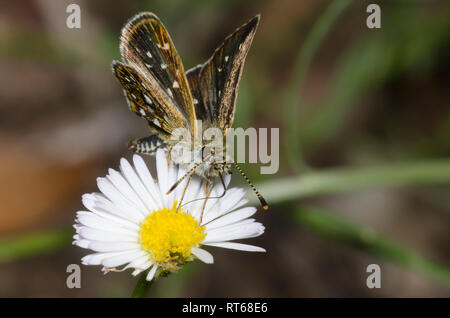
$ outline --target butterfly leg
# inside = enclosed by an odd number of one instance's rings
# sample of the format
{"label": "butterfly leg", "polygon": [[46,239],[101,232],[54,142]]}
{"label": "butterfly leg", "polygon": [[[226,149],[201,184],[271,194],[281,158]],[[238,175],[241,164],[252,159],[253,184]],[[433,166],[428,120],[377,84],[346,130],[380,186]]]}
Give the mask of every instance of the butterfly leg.
{"label": "butterfly leg", "polygon": [[178,212],[182,204],[182,202],[188,187],[191,179],[192,178],[192,174],[191,173],[188,177],[186,184],[182,193],[182,195],[178,204],[177,209],[176,211]]}
{"label": "butterfly leg", "polygon": [[207,178],[205,184],[205,192],[206,196],[203,204],[202,207],[200,218],[200,223],[201,225],[202,221],[203,216],[207,201],[210,196],[211,193],[214,186],[214,181],[209,178]]}
{"label": "butterfly leg", "polygon": [[224,189],[222,194],[219,196],[215,198],[222,198],[225,194],[227,190],[227,188],[225,184],[225,182],[223,178],[223,176],[221,173],[219,174],[220,178],[223,188]]}
{"label": "butterfly leg", "polygon": [[167,161],[168,165],[170,165],[172,158],[172,152],[171,154],[173,147],[174,146],[170,146],[167,152],[168,152]]}

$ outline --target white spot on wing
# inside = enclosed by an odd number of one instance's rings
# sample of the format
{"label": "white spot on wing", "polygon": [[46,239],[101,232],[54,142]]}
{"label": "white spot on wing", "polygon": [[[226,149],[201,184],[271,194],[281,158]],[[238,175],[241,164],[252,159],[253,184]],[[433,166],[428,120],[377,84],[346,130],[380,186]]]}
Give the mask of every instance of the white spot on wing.
{"label": "white spot on wing", "polygon": [[193,102],[194,104],[198,104],[198,100],[195,98],[194,97]]}
{"label": "white spot on wing", "polygon": [[161,128],[161,126],[158,120],[155,118],[154,120],[153,118],[153,122],[157,127]]}
{"label": "white spot on wing", "polygon": [[139,111],[142,116],[145,116],[146,115],[145,111],[141,108],[140,107]]}
{"label": "white spot on wing", "polygon": [[173,84],[173,88],[179,88],[179,83],[176,81],[174,81]]}
{"label": "white spot on wing", "polygon": [[152,58],[152,53],[151,55],[150,51],[147,51],[146,53],[149,58]]}
{"label": "white spot on wing", "polygon": [[225,56],[224,60],[226,61],[224,62],[227,62],[229,58],[229,56]]}
{"label": "white spot on wing", "polygon": [[168,68],[167,67],[167,64],[163,64],[165,63],[161,64],[161,68],[164,69]]}
{"label": "white spot on wing", "polygon": [[152,100],[145,94],[144,93],[144,97],[145,101],[149,104],[152,104]]}

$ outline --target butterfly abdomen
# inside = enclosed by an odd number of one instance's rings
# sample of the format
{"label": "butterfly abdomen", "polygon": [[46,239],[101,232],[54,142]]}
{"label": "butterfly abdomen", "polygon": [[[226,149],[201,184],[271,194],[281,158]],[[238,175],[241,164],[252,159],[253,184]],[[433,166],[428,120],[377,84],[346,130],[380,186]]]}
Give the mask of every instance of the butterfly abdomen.
{"label": "butterfly abdomen", "polygon": [[128,144],[128,149],[132,150],[133,152],[143,154],[153,155],[155,154],[157,149],[166,147],[166,142],[157,136],[155,135],[154,135],[146,137],[130,141]]}

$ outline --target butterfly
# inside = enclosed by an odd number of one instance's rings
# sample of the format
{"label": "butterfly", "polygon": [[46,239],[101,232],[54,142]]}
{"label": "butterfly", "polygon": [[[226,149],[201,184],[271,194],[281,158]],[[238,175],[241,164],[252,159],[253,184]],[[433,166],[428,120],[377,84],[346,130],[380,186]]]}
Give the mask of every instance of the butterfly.
{"label": "butterfly", "polygon": [[[224,137],[233,123],[238,87],[245,60],[260,20],[259,14],[229,35],[206,62],[192,68],[185,72],[182,62],[166,29],[157,16],[149,11],[135,15],[123,28],[120,37],[120,50],[123,61],[112,61],[113,72],[122,86],[130,110],[147,121],[151,134],[146,137],[130,141],[127,148],[137,153],[153,155],[159,147],[167,151],[169,159],[180,165],[188,172],[169,189],[168,194],[187,177],[189,182],[191,175],[196,174],[206,179],[205,192],[208,199],[214,185],[214,178],[219,176],[226,191],[223,176],[231,173],[235,166],[257,195],[265,210],[269,206],[237,164],[226,158],[224,149],[216,146],[202,143],[198,147],[195,142],[206,128],[212,127],[220,130]],[[179,128],[185,129],[189,138],[184,153],[194,160],[186,160],[174,150],[176,145],[182,144],[179,140],[172,137]],[[202,128],[199,127],[199,120],[202,124]]]}

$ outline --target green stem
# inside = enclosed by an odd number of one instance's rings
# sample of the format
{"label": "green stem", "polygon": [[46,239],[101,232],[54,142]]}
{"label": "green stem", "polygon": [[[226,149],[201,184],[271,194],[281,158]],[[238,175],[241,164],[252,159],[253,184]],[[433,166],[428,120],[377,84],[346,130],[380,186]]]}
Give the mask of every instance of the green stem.
{"label": "green stem", "polygon": [[132,294],[132,298],[145,298],[149,291],[150,287],[153,283],[155,278],[150,281],[147,281],[146,278],[148,273],[148,269],[147,271],[143,272],[140,276],[136,286]]}
{"label": "green stem", "polygon": [[[367,188],[397,186],[425,185],[426,184],[450,184],[450,160],[446,159],[417,162],[386,164],[372,167],[354,168],[341,168],[328,170],[324,170],[319,172],[309,172],[299,176],[289,178],[273,180],[258,184],[257,186],[260,191],[267,199],[269,203],[277,203],[324,194],[329,194],[346,191],[359,190]],[[249,195],[251,203],[257,203],[256,199]]]}

